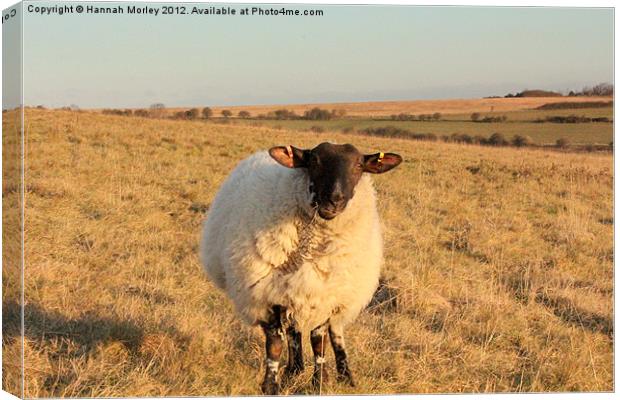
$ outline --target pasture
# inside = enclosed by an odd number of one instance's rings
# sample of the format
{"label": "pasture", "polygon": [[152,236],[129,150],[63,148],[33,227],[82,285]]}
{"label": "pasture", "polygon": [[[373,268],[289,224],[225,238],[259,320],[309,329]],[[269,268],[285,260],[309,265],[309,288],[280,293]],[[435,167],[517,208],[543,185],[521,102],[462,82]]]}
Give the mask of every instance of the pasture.
{"label": "pasture", "polygon": [[[613,141],[613,124],[609,122],[563,123],[537,122],[549,117],[577,115],[592,118],[606,118],[613,121],[613,107],[602,107],[542,110],[536,108],[546,104],[559,102],[570,103],[609,102],[612,98],[602,97],[555,97],[551,98],[507,98],[432,100],[389,102],[339,103],[329,104],[305,104],[260,106],[214,107],[212,122],[222,122],[255,126],[265,126],[278,129],[297,130],[323,129],[329,131],[357,131],[369,128],[377,128],[389,126],[407,130],[416,134],[434,134],[439,137],[460,134],[489,137],[494,133],[502,133],[509,141],[514,135],[529,136],[536,145],[553,146],[559,138],[567,139],[570,144],[582,147],[586,145],[607,145]],[[327,120],[282,120],[257,117],[279,109],[290,110],[300,115],[314,107],[330,110],[340,110],[345,112],[345,116]],[[404,113],[418,116],[423,113],[429,115],[437,112],[441,114],[441,119],[437,121],[405,121],[391,120],[389,116]],[[471,121],[471,114],[475,112],[480,114],[480,118],[489,117],[506,117],[505,121],[488,123]],[[221,118],[221,111],[225,109],[230,110],[234,118]],[[251,118],[235,118],[241,110],[250,112]],[[174,108],[165,110],[169,116],[182,109]]]}
{"label": "pasture", "polygon": [[[205,278],[197,254],[201,223],[219,185],[238,161],[258,150],[281,144],[311,147],[323,141],[350,142],[365,152],[392,151],[403,155],[404,163],[391,173],[374,177],[384,229],[386,263],[382,272],[395,301],[367,309],[346,331],[355,388],[329,382],[323,394],[613,391],[613,167],[611,154],[569,153],[379,138],[341,133],[338,125],[321,134],[282,128],[102,115],[98,113],[27,109],[26,114],[25,261],[25,397],[201,396],[258,394],[264,360],[262,332],[239,323],[227,298]],[[20,355],[18,288],[4,273],[3,389],[18,392],[20,378],[15,367]],[[304,338],[306,371],[283,389],[283,394],[310,393],[311,358],[307,334]],[[3,118],[3,133],[15,128],[13,119]],[[428,127],[460,122],[428,122]],[[493,124],[470,123],[475,130]],[[555,124],[531,124],[542,130]],[[329,368],[333,368],[333,354],[328,352]]]}
{"label": "pasture", "polygon": [[501,133],[509,139],[515,135],[526,135],[531,137],[537,145],[553,145],[560,138],[567,138],[571,144],[579,145],[592,144],[606,145],[613,141],[613,124],[609,122],[565,123],[536,122],[548,117],[577,115],[592,118],[604,117],[613,120],[613,108],[592,108],[568,110],[532,110],[480,113],[481,117],[507,117],[506,121],[500,122],[472,122],[470,114],[451,114],[443,115],[439,121],[396,121],[383,117],[368,118],[360,117],[352,117],[322,121],[300,120],[270,120],[240,119],[230,120],[236,123],[292,130],[309,130],[316,126],[326,130],[349,130],[356,131],[368,128],[376,128],[390,126],[408,130],[414,133],[432,133],[438,136],[456,134],[480,135],[488,137],[497,132]]}
{"label": "pasture", "polygon": [[[613,123],[576,123],[572,124],[544,123],[539,123],[520,121],[511,121],[492,123],[485,123],[460,120],[432,121],[397,121],[373,119],[355,119],[351,118],[322,121],[294,120],[237,120],[236,123],[257,126],[265,126],[280,129],[303,131],[318,127],[328,131],[351,130],[355,131],[370,128],[376,128],[390,126],[408,130],[414,133],[433,133],[439,136],[457,134],[481,135],[488,138],[494,133],[499,132],[509,139],[515,135],[526,135],[531,137],[536,144],[543,145],[554,145],[559,138],[567,138],[571,144],[602,144],[606,145],[613,141]],[[586,112],[577,115],[592,116]],[[555,115],[563,115],[560,113],[551,113]]]}

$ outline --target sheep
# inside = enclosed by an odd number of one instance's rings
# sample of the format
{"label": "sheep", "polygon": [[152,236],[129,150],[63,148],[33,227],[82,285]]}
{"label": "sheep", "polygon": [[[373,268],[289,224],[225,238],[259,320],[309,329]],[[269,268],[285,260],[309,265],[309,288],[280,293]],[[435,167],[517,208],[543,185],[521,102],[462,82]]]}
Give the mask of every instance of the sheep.
{"label": "sheep", "polygon": [[321,384],[327,380],[325,365],[326,338],[328,334],[335,354],[337,380],[355,386],[346,356],[343,327],[354,320],[371,299],[376,288],[383,259],[382,235],[372,180],[369,175],[387,172],[401,163],[401,156],[393,153],[362,154],[351,144],[322,143],[312,149],[301,149],[291,146],[279,146],[255,154],[240,162],[220,188],[211,206],[204,224],[200,250],[202,262],[207,275],[217,287],[226,291],[241,318],[250,325],[261,325],[266,339],[266,372],[261,388],[264,394],[277,395],[280,389],[278,374],[280,358],[285,337],[288,343],[288,361],[284,374],[287,379],[304,370],[300,332],[309,330],[314,359],[313,385],[320,390]]}

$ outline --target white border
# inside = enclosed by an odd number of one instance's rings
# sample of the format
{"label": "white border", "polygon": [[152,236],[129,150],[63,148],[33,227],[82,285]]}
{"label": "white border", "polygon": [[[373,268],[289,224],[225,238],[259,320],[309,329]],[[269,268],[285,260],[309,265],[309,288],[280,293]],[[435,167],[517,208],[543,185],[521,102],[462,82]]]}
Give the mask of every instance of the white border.
{"label": "white border", "polygon": [[[444,6],[448,5],[465,6],[535,7],[585,7],[589,8],[600,7],[616,8],[616,1],[606,0],[577,1],[557,0],[522,1],[509,0],[500,2],[489,0],[466,1],[462,0],[438,1],[428,0],[424,1],[398,0],[387,1],[383,0],[373,0],[366,2],[351,0],[341,0],[337,1],[323,0],[304,1],[300,0],[277,1],[243,0],[230,0],[225,2],[220,0],[218,3],[278,3],[301,4],[331,4],[354,5],[366,4],[377,5],[413,5]],[[395,398],[423,400],[439,400],[461,398],[478,399],[536,399],[540,398],[553,400],[566,399],[582,399],[586,396],[591,399],[607,399],[616,398],[615,393],[562,393],[558,394],[495,394],[431,395],[391,395],[371,396],[374,398],[388,400]],[[618,358],[614,336],[614,387],[617,387],[619,372],[617,367]],[[6,0],[0,0],[0,8],[4,9],[14,5],[16,1]],[[615,51],[618,37],[618,33],[614,29],[614,78],[617,72],[615,60]],[[11,399],[17,399],[12,395],[0,390],[0,400]],[[620,159],[614,156],[614,177],[620,166]],[[618,202],[614,178],[614,212],[617,208]],[[186,0],[185,3],[216,3],[211,2],[192,0]],[[614,121],[618,120],[618,109],[614,107]],[[318,399],[320,396],[303,396],[303,399]],[[618,279],[614,272],[614,288],[617,288]],[[173,1],[154,0],[149,2],[171,3]],[[616,232],[614,224],[614,256],[615,254]],[[619,19],[614,11],[614,27]],[[260,397],[244,397],[244,399],[263,399]],[[614,310],[617,310],[617,296],[614,303]],[[169,397],[166,399],[187,399],[176,397]],[[614,142],[616,142],[615,127],[614,122]],[[615,324],[613,332],[617,332],[617,324]],[[302,396],[288,396],[294,398],[302,398]],[[357,396],[335,396],[339,397],[359,397]],[[0,77],[0,92],[2,86]],[[2,167],[0,163],[0,177]],[[614,314],[614,323],[617,321]],[[86,1],[73,1],[83,3]],[[0,245],[2,239],[0,235]]]}

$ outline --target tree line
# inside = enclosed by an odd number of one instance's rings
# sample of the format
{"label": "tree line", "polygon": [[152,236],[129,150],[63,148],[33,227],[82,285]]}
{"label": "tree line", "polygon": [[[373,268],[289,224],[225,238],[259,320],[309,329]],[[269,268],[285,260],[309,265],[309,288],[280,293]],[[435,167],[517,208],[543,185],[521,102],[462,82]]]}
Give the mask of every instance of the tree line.
{"label": "tree line", "polygon": [[[194,108],[178,111],[169,116],[167,114],[165,105],[161,103],[155,103],[147,109],[139,109],[135,110],[127,109],[104,109],[101,113],[111,115],[132,116],[154,118],[163,118],[167,117],[172,119],[185,120],[211,119],[215,117],[214,112],[210,107],[198,108]],[[342,109],[327,110],[316,107],[309,110],[305,111],[303,115],[298,115],[293,110],[282,109],[271,111],[265,114],[259,114],[254,118],[261,119],[292,120],[330,120],[336,118],[341,118],[346,115],[346,111]],[[252,118],[251,112],[244,110],[237,112],[237,118],[246,119]],[[221,117],[227,119],[233,117],[233,111],[226,109],[220,111]]]}

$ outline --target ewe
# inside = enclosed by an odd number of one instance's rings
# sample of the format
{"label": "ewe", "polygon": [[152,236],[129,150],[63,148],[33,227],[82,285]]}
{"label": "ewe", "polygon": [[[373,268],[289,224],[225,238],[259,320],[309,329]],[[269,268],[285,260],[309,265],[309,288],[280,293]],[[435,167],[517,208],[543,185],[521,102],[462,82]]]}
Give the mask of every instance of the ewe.
{"label": "ewe", "polygon": [[389,171],[403,161],[399,155],[391,153],[362,154],[352,145],[322,143],[313,149],[303,150],[291,146],[270,148],[269,152],[259,152],[240,162],[220,188],[212,204],[205,223],[201,245],[201,258],[208,276],[219,287],[227,292],[238,312],[247,323],[262,326],[266,337],[266,373],[261,388],[265,394],[279,394],[278,368],[285,335],[288,341],[288,363],[285,374],[291,377],[303,370],[301,331],[311,329],[310,341],[314,356],[313,385],[318,386],[328,377],[324,368],[327,333],[334,350],[338,380],[354,385],[344,346],[343,327],[354,319],[370,300],[377,286],[383,256],[382,239],[373,186],[369,175]]}

